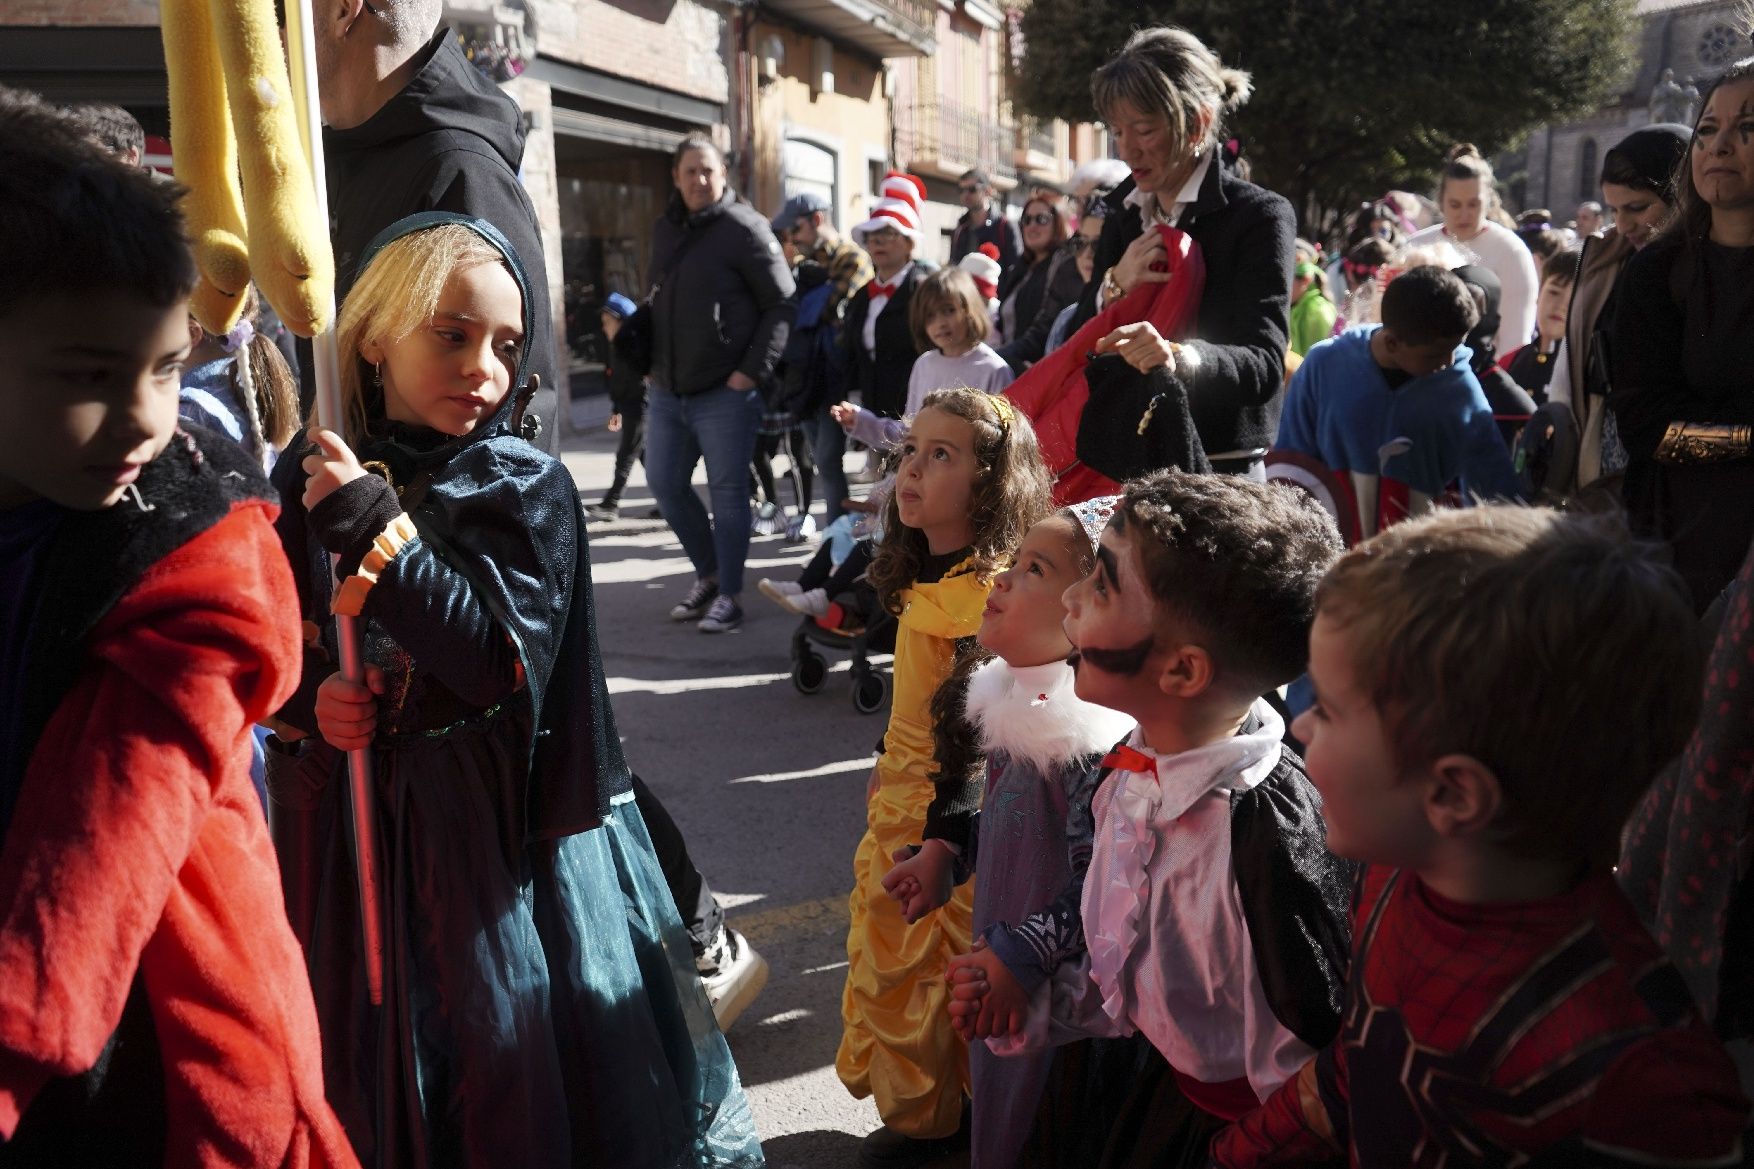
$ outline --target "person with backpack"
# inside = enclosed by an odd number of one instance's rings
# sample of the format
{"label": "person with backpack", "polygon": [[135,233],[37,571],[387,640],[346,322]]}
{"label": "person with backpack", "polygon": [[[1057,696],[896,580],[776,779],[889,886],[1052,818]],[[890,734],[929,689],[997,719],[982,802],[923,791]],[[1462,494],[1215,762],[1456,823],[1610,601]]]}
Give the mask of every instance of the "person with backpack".
{"label": "person with backpack", "polygon": [[[858,244],[838,233],[829,220],[830,203],[818,193],[806,192],[790,197],[771,223],[777,237],[790,243],[800,257],[800,272],[805,261],[820,265],[828,280],[819,323],[825,327],[815,343],[837,344],[849,300],[874,278],[871,256]],[[800,384],[808,399],[799,405],[805,435],[824,494],[825,512],[824,527],[834,522],[845,511],[843,504],[849,493],[843,465],[846,440],[841,426],[828,414],[831,406],[841,400],[842,361],[830,354],[828,364],[815,366]],[[799,319],[793,328],[803,331],[805,310],[800,287]]]}

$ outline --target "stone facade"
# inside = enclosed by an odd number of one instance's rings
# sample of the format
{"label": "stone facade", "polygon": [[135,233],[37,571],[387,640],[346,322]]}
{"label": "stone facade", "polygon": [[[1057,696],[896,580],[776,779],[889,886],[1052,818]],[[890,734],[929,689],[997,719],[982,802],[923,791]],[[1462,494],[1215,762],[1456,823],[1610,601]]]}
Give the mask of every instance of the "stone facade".
{"label": "stone facade", "polygon": [[1702,87],[1715,72],[1754,50],[1747,40],[1735,32],[1737,0],[1643,0],[1639,6],[1641,21],[1637,67],[1615,100],[1589,117],[1563,124],[1541,127],[1532,132],[1523,151],[1500,166],[1500,175],[1510,181],[1512,202],[1524,207],[1548,207],[1559,220],[1570,219],[1580,201],[1598,200],[1601,157],[1624,135],[1651,122],[1650,97],[1669,68],[1678,83]]}

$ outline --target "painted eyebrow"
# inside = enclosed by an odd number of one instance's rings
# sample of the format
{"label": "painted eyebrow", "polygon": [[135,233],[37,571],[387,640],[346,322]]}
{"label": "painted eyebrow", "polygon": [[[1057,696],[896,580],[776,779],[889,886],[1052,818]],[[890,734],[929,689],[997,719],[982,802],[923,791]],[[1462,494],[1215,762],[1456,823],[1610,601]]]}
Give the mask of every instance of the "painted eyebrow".
{"label": "painted eyebrow", "polygon": [[1118,579],[1118,566],[1113,553],[1107,548],[1099,545],[1096,552],[1098,563],[1114,592],[1118,594],[1121,590]]}

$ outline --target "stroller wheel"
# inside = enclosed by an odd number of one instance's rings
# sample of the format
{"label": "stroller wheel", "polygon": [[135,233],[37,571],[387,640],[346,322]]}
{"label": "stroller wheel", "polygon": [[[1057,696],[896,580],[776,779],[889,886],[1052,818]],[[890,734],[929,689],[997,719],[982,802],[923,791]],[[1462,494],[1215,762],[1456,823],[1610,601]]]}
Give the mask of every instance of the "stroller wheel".
{"label": "stroller wheel", "polygon": [[889,704],[890,682],[886,675],[868,669],[855,676],[852,691],[852,703],[860,713],[868,715],[881,711]]}
{"label": "stroller wheel", "polygon": [[800,693],[808,695],[816,693],[822,689],[829,668],[826,659],[813,651],[805,650],[795,658],[791,673],[791,679],[794,686]]}

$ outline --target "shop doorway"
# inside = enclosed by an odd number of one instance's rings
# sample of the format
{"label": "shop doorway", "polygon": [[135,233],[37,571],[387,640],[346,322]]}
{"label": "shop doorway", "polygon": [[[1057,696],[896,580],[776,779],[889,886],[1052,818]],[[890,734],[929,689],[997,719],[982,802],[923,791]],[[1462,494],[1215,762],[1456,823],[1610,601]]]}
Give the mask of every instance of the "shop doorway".
{"label": "shop doorway", "polygon": [[639,302],[649,286],[648,268],[653,224],[663,211],[672,186],[668,154],[558,133],[555,140],[557,185],[562,244],[564,336],[574,397],[604,392],[607,342],[600,325],[601,307],[610,292],[619,292]]}

